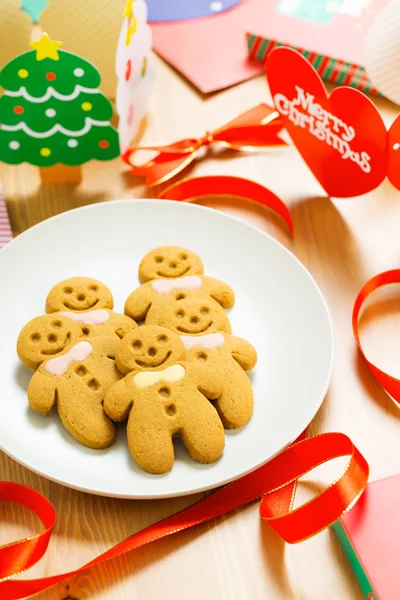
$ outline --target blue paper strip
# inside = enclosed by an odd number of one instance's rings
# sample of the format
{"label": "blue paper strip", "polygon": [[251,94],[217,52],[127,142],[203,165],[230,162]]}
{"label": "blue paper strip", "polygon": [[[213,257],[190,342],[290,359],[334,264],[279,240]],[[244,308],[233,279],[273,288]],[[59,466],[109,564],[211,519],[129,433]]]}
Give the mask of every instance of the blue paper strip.
{"label": "blue paper strip", "polygon": [[215,15],[224,11],[238,4],[242,0],[147,0],[148,10],[148,22],[162,22],[177,21]]}

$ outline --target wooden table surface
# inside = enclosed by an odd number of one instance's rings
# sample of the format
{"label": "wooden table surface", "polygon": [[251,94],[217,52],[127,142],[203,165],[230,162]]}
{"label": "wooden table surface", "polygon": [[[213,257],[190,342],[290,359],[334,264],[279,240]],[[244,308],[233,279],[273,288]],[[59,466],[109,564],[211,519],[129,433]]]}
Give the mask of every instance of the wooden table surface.
{"label": "wooden table surface", "polygon": [[[311,432],[342,431],[349,435],[370,462],[372,480],[400,472],[399,431],[399,410],[377,383],[356,351],[351,328],[351,311],[357,293],[365,281],[377,272],[399,266],[400,194],[387,182],[363,197],[334,201],[327,199],[293,147],[249,155],[227,154],[219,159],[211,157],[196,164],[189,174],[231,174],[251,178],[269,187],[288,204],[293,216],[296,235],[292,240],[284,224],[267,210],[238,199],[209,199],[204,204],[232,213],[274,236],[306,265],[320,286],[330,308],[334,324],[336,351],[334,371],[329,393],[311,426]],[[362,600],[361,590],[333,533],[328,530],[301,544],[288,546],[259,518],[257,503],[214,522],[174,536],[113,561],[37,595],[37,599],[164,600],[222,600]],[[54,503],[59,517],[47,554],[25,577],[45,576],[76,568],[127,536],[197,500],[200,496],[158,501],[131,501],[102,498],[70,490],[33,474],[0,452],[0,479],[26,483],[46,495]],[[51,215],[82,205],[121,198],[152,196],[141,184],[119,159],[104,164],[94,162],[84,167],[84,181],[78,186],[63,184],[41,186],[36,168],[26,165],[15,168],[1,165],[0,174],[15,235]],[[164,62],[158,59],[156,88],[152,100],[146,141],[161,142],[198,135],[225,122],[239,112],[270,98],[264,76],[204,98]],[[395,285],[390,295],[377,293],[373,305],[366,310],[361,321],[362,337],[370,357],[394,375],[400,376],[398,327],[400,323],[399,291]],[[40,531],[40,523],[29,512],[6,504],[0,505],[0,544]],[[302,491],[314,492],[327,480],[328,470],[309,477]],[[377,102],[388,125],[394,118],[397,109],[385,100]]]}

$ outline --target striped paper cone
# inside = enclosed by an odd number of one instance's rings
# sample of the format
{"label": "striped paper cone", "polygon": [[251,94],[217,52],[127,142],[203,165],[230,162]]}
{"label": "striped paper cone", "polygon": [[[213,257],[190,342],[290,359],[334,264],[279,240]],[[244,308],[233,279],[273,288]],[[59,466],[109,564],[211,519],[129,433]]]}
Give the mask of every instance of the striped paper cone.
{"label": "striped paper cone", "polygon": [[400,48],[400,37],[399,33],[400,23],[400,5],[399,0],[393,0],[379,15],[369,31],[365,48],[365,57],[366,71],[369,77],[384,95],[393,102],[400,105],[400,79],[399,70]]}
{"label": "striped paper cone", "polygon": [[11,228],[8,214],[6,205],[2,191],[1,182],[0,185],[0,249],[4,247],[8,242],[12,240],[13,236]]}
{"label": "striped paper cone", "polygon": [[[294,46],[289,46],[302,54],[310,62],[325,81],[353,87],[365,93],[369,93],[375,95],[381,95],[369,79],[367,75],[364,67],[327,56],[298,47]],[[260,62],[264,62],[268,54],[273,48],[288,45],[269,39],[248,33],[247,40],[248,52],[250,59]]]}

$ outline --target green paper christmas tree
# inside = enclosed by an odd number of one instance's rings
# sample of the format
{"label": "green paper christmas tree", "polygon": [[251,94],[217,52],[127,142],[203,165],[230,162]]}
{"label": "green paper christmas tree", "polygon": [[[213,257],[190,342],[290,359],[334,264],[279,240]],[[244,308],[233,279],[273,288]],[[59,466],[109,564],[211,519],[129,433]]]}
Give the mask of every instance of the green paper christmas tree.
{"label": "green paper christmas tree", "polygon": [[40,41],[30,43],[33,49],[11,60],[0,72],[0,85],[5,89],[0,99],[0,161],[11,164],[26,162],[41,167],[49,167],[58,163],[70,166],[80,165],[92,159],[109,160],[119,155],[118,133],[111,125],[112,105],[98,89],[101,78],[97,69],[83,58],[59,49],[61,42],[53,41],[44,33]]}

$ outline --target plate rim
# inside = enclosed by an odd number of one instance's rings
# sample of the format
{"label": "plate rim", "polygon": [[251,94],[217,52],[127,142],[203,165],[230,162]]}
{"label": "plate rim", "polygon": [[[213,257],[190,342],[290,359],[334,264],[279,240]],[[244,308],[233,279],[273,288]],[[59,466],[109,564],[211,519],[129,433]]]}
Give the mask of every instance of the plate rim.
{"label": "plate rim", "polygon": [[244,477],[260,468],[272,460],[294,442],[309,425],[322,405],[328,390],[332,377],[335,352],[335,346],[333,322],[329,307],[321,290],[311,273],[295,254],[268,233],[243,219],[221,210],[192,203],[172,200],[162,200],[154,198],[126,198],[128,199],[110,200],[86,205],[67,210],[47,218],[30,227],[6,244],[0,251],[0,258],[12,246],[19,243],[19,240],[29,236],[33,230],[39,229],[46,223],[61,219],[67,214],[93,210],[106,205],[119,204],[128,204],[132,205],[152,203],[184,206],[190,210],[211,213],[218,213],[229,220],[236,222],[267,237],[274,244],[294,259],[309,278],[321,300],[328,320],[330,339],[330,363],[325,382],[314,408],[307,416],[306,423],[296,430],[289,442],[278,449],[271,455],[246,470],[234,474],[221,480],[218,484],[205,485],[180,492],[170,492],[158,494],[147,494],[113,493],[77,485],[69,481],[60,479],[55,476],[51,476],[32,466],[5,449],[0,438],[0,450],[9,457],[28,470],[50,481],[77,491],[102,497],[124,499],[139,500],[164,499],[189,496],[195,494],[219,488]]}

